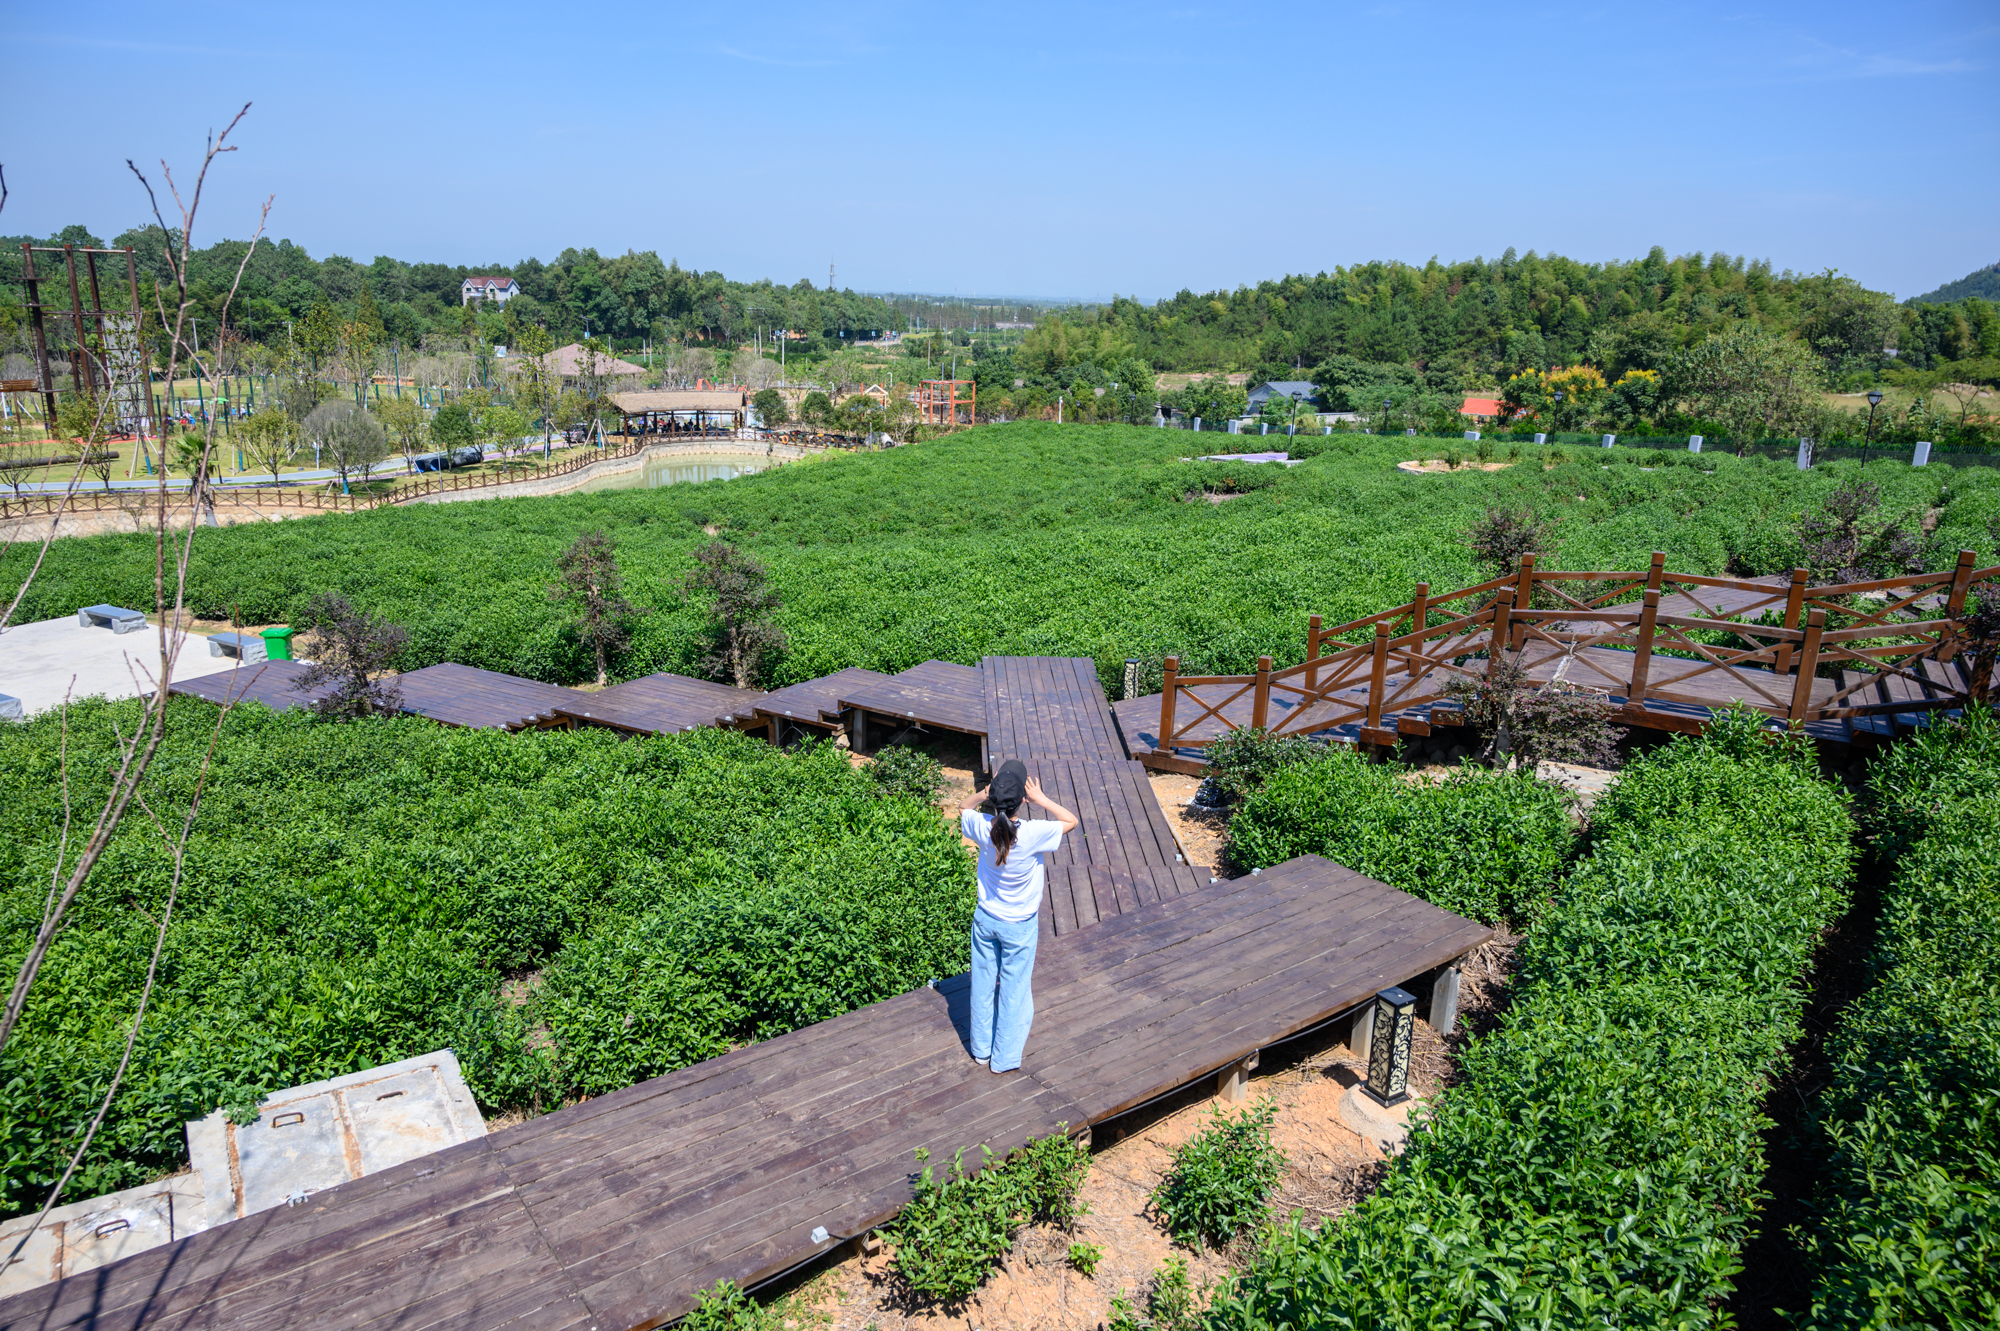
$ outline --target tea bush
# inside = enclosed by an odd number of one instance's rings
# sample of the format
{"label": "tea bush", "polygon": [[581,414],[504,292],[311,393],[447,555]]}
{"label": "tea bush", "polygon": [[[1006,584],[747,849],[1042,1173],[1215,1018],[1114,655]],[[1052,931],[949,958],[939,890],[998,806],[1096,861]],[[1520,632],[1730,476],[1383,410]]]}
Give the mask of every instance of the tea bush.
{"label": "tea bush", "polygon": [[1123,1295],[1113,1297],[1106,1325],[1107,1331],[1194,1331],[1202,1325],[1202,1293],[1193,1286],[1185,1257],[1171,1254],[1149,1282],[1140,1309]]}
{"label": "tea bush", "polygon": [[1278,771],[1235,813],[1229,828],[1231,858],[1244,867],[1269,867],[1301,854],[1319,854],[1459,914],[1490,923],[1532,919],[1556,885],[1571,856],[1575,838],[1571,799],[1564,791],[1529,774],[1499,772],[1467,764],[1439,782],[1420,786],[1400,779],[1397,767],[1371,763],[1352,750],[1334,750]]}
{"label": "tea bush", "polygon": [[1893,867],[1871,969],[1876,984],[1850,1007],[1830,1043],[1836,1072],[1817,1109],[1827,1173],[1814,1220],[1803,1229],[1803,1248],[1815,1278],[1810,1308],[1799,1311],[1816,1327],[2000,1326],[2000,1011],[2000,726],[1988,715],[1900,742],[1870,774],[1867,824]]}
{"label": "tea bush", "polygon": [[1521,948],[1514,1002],[1494,1032],[1471,1045],[1461,1061],[1462,1083],[1441,1096],[1378,1191],[1347,1216],[1313,1232],[1296,1223],[1276,1227],[1252,1269],[1210,1311],[1210,1328],[1347,1326],[1452,1328],[1514,1324],[1653,1326],[1709,1324],[1742,1264],[1738,1256],[1761,1192],[1761,1097],[1797,1028],[1804,995],[1797,983],[1821,931],[1846,905],[1852,829],[1839,792],[1816,776],[1807,753],[1765,745],[1740,715],[1711,738],[1682,738],[1635,761],[1597,808],[1595,844]]}
{"label": "tea bush", "polygon": [[890,1268],[914,1295],[948,1304],[960,1302],[982,1285],[996,1263],[1009,1251],[1020,1225],[1032,1221],[1070,1227],[1080,1213],[1077,1197],[1090,1169],[1087,1144],[1059,1133],[1030,1143],[1007,1162],[996,1166],[989,1150],[982,1146],[982,1167],[972,1175],[965,1172],[961,1150],[940,1181],[924,1150],[916,1155],[922,1166],[913,1199],[885,1232],[895,1247]]}
{"label": "tea bush", "polygon": [[1165,1218],[1169,1232],[1182,1243],[1225,1244],[1261,1219],[1267,1200],[1284,1175],[1286,1155],[1272,1140],[1271,1131],[1278,1106],[1267,1098],[1231,1117],[1218,1106],[1211,1109],[1211,1122],[1178,1149],[1173,1164],[1151,1196],[1154,1205]]}
{"label": "tea bush", "polygon": [[[745,736],[711,730],[630,742],[605,729],[507,734],[450,729],[415,717],[337,724],[245,706],[225,726],[134,1067],[69,1196],[84,1197],[145,1181],[185,1162],[183,1121],[283,1088],[450,1046],[487,1109],[549,1107],[568,1095],[599,1092],[894,994],[960,968],[973,902],[971,864],[933,808],[880,791],[829,745],[786,754]],[[121,826],[51,952],[18,1032],[0,1057],[0,1204],[8,1214],[38,1205],[106,1087],[140,990],[170,869],[157,832],[136,814]],[[0,728],[0,935],[10,976],[38,928],[62,826],[58,717]],[[217,714],[206,703],[174,702],[146,798],[170,823],[187,799]],[[112,724],[132,725],[137,705],[89,702],[71,711],[69,775],[76,809],[96,808],[113,751]],[[533,996],[518,1004],[500,993],[510,977]]]}

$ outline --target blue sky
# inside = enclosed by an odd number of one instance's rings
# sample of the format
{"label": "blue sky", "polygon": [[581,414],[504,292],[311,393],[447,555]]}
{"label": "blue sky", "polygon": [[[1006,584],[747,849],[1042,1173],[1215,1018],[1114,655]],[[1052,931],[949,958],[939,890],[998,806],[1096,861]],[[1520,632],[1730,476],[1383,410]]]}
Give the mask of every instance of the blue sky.
{"label": "blue sky", "polygon": [[646,250],[741,279],[825,280],[829,259],[856,289],[1148,299],[1382,258],[1419,262],[1533,249],[1595,260],[1718,249],[1805,271],[1832,267],[1906,298],[2000,258],[2000,6],[1984,4],[1335,4],[624,4],[592,4],[95,5],[13,8],[5,25],[0,156],[11,191],[0,232],[42,234],[79,220],[107,237],[144,216],[124,159],[192,168],[205,132],[254,102],[207,196],[196,239],[248,233],[263,195],[276,194],[269,233],[325,253],[471,263],[552,256],[567,246]]}

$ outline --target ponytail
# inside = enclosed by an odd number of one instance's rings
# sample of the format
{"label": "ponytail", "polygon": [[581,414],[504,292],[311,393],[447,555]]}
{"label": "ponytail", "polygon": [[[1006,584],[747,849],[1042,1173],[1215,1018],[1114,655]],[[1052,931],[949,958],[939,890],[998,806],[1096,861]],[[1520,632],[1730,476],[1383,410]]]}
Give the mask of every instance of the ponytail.
{"label": "ponytail", "polygon": [[1007,862],[1007,857],[1017,838],[1017,825],[1002,806],[996,804],[990,827],[990,836],[996,855],[996,864],[1003,865]]}

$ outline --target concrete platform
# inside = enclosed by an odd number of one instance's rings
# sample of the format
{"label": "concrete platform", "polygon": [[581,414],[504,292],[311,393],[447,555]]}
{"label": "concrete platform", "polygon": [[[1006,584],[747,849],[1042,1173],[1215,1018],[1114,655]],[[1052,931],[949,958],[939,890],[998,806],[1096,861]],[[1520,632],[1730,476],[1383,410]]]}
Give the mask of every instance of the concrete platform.
{"label": "concrete platform", "polygon": [[[0,633],[0,693],[20,699],[27,717],[58,707],[66,695],[77,699],[98,694],[109,698],[129,698],[152,692],[159,666],[157,629],[121,634],[99,627],[80,627],[73,613],[62,618],[12,625]],[[196,633],[184,637],[173,669],[176,680],[210,675],[241,667],[233,657],[210,657],[207,640]]]}

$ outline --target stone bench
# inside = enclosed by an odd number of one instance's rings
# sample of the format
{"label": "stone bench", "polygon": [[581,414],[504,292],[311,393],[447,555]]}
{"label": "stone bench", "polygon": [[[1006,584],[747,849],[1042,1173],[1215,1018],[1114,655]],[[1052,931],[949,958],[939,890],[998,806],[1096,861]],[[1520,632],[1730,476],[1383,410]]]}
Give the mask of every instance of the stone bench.
{"label": "stone bench", "polygon": [[79,627],[108,627],[118,634],[142,630],[148,626],[144,614],[138,611],[103,604],[82,608],[77,612]]}
{"label": "stone bench", "polygon": [[256,634],[229,632],[208,635],[209,655],[234,657],[246,663],[267,661],[267,647],[262,637]]}

